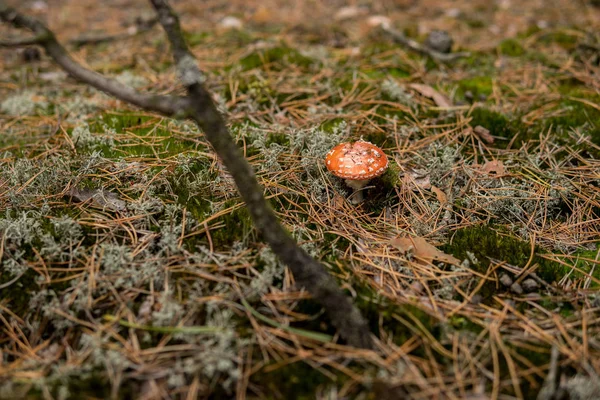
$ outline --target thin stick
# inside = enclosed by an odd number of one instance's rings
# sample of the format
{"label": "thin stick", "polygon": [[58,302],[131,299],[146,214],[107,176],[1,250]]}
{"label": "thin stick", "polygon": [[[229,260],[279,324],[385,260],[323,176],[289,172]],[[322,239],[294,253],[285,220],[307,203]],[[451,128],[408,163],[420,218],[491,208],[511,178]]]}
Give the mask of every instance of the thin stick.
{"label": "thin stick", "polygon": [[470,56],[470,52],[442,53],[424,46],[406,36],[403,33],[383,24],[379,27],[386,33],[397,43],[402,45],[412,51],[429,57],[437,61],[444,62],[449,62],[457,60],[457,59]]}

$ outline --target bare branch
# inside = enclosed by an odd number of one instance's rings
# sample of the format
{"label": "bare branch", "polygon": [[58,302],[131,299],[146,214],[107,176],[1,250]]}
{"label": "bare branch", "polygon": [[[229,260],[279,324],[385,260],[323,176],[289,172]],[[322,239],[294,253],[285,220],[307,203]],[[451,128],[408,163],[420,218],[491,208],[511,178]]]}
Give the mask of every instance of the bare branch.
{"label": "bare branch", "polygon": [[51,58],[73,77],[119,99],[130,103],[146,110],[157,112],[170,117],[183,118],[187,116],[188,102],[187,98],[143,94],[130,87],[123,84],[114,79],[107,78],[100,74],[85,68],[71,58],[67,51],[56,39],[53,33],[43,24],[38,20],[19,14],[13,9],[6,6],[3,1],[0,1],[0,19],[11,24],[16,27],[24,27],[34,32],[37,44],[43,47]]}
{"label": "bare branch", "polygon": [[9,8],[0,0],[0,19],[18,27],[26,27],[42,38],[39,43],[57,63],[74,77],[120,99],[142,108],[176,118],[192,118],[201,129],[233,177],[239,192],[246,204],[256,227],[280,259],[290,268],[299,286],[307,289],[317,301],[322,304],[341,336],[351,345],[364,348],[372,348],[372,342],[367,323],[323,266],[302,250],[280,224],[263,195],[263,191],[256,178],[252,169],[227,129],[224,119],[218,111],[209,93],[203,85],[205,77],[197,66],[196,61],[186,44],[181,30],[178,17],[165,0],[150,0],[169,39],[182,83],[186,86],[188,94],[185,98],[145,95],[83,67],[73,60],[55,38],[52,32],[37,20],[21,15]]}
{"label": "bare branch", "polygon": [[42,44],[42,43],[46,36],[35,36],[30,38],[16,39],[0,40],[0,47],[22,47]]}
{"label": "bare branch", "polygon": [[169,39],[182,82],[187,87],[193,109],[190,116],[203,130],[206,137],[220,157],[234,179],[239,192],[245,202],[257,228],[276,254],[291,270],[299,286],[307,289],[317,301],[323,305],[339,333],[352,345],[369,349],[372,344],[367,324],[359,312],[339,288],[334,280],[326,271],[323,266],[303,251],[281,226],[263,195],[263,191],[258,183],[251,167],[244,157],[229,132],[210,95],[203,85],[205,78],[196,64],[195,59],[186,44],[181,30],[178,17],[165,0],[150,0],[158,14],[159,20]]}
{"label": "bare branch", "polygon": [[444,62],[451,62],[461,58],[470,56],[470,52],[442,53],[424,46],[406,36],[401,32],[395,30],[389,26],[382,24],[380,26],[381,30],[388,34],[395,42],[402,45],[415,52],[429,57],[437,61]]}

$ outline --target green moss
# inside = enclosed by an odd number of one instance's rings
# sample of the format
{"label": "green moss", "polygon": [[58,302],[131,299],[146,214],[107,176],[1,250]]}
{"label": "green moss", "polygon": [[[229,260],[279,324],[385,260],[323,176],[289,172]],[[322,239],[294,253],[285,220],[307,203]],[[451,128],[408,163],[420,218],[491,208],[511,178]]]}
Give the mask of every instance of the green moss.
{"label": "green moss", "polygon": [[521,56],[525,54],[525,50],[519,42],[518,40],[510,38],[512,39],[506,39],[501,42],[498,47],[498,51],[503,55],[513,57],[517,57]]}
{"label": "green moss", "polygon": [[[556,131],[558,127],[567,130],[573,128],[586,127],[585,132],[590,135],[593,143],[600,146],[600,110],[578,101],[566,99],[560,102],[559,108],[565,111],[562,115],[545,119],[542,123],[543,129],[546,131],[552,127]],[[587,100],[594,104],[599,104],[600,100],[600,96],[593,96]]]}
{"label": "green moss", "polygon": [[381,183],[387,188],[390,189],[395,188],[401,181],[400,177],[402,174],[402,170],[394,160],[390,160],[388,169],[380,178]]}
{"label": "green moss", "polygon": [[[545,367],[549,366],[551,349],[542,347],[539,343],[526,343],[527,346],[520,346],[509,341],[504,344],[525,359],[535,367]],[[531,374],[529,379],[524,379],[520,381],[520,386],[525,399],[532,399],[536,398],[544,381],[544,377],[542,377],[537,374]],[[535,384],[531,384],[533,380]]]}
{"label": "green moss", "polygon": [[[33,294],[40,290],[40,285],[36,282],[36,278],[38,275],[34,270],[28,269],[16,282],[2,289],[1,294],[1,300],[4,301],[8,300],[6,306],[17,315],[23,316],[28,314],[29,309],[29,302]],[[0,285],[4,284],[15,278],[15,277],[5,272],[0,275]]]}
{"label": "green moss", "polygon": [[523,143],[531,139],[526,125],[524,125],[518,117],[514,117],[510,118],[503,114],[483,107],[477,107],[471,111],[470,115],[471,119],[470,125],[473,127],[480,125],[489,130],[491,135],[500,137],[506,139],[501,141],[497,141],[495,145],[501,147],[505,146],[517,135],[519,135],[513,144],[513,148],[518,147]]}
{"label": "green moss", "polygon": [[375,56],[382,53],[386,53],[397,49],[397,45],[395,43],[381,40],[377,40],[379,41],[374,41],[367,44],[362,48],[362,55],[367,58],[370,57]]}
{"label": "green moss", "polygon": [[[230,246],[237,241],[246,241],[251,234],[253,233],[254,229],[250,214],[245,206],[242,206],[222,216],[215,221],[215,223],[222,223],[224,227],[211,231],[211,236],[213,243],[217,248]],[[236,204],[237,204],[238,200],[230,200],[225,203],[224,208],[227,208]]]}
{"label": "green moss", "polygon": [[[361,135],[363,139],[376,145],[382,148],[384,148],[389,145],[393,145],[393,140],[387,132],[383,131],[370,131],[366,133]],[[360,138],[355,138],[358,139]]]}
{"label": "green moss", "polygon": [[120,385],[116,397],[112,396],[111,390],[112,386],[104,371],[97,370],[90,374],[86,374],[81,376],[72,376],[59,380],[48,382],[48,386],[49,392],[43,392],[34,385],[23,383],[23,385],[28,385],[29,390],[25,392],[27,400],[47,399],[50,393],[55,398],[61,398],[59,388],[65,386],[69,394],[68,398],[89,399],[87,400],[100,399],[109,399],[121,400],[135,398],[134,393],[138,394],[140,391],[138,385],[132,380],[127,381]]}
{"label": "green moss", "polygon": [[188,45],[191,47],[204,43],[206,40],[210,35],[208,32],[184,32],[184,37]]}
{"label": "green moss", "polygon": [[[467,252],[473,253],[480,263],[471,267],[481,273],[486,273],[490,264],[490,258],[523,268],[528,263],[531,253],[531,243],[513,237],[499,234],[496,230],[488,226],[477,226],[457,230],[452,236],[451,242],[441,247],[443,251],[460,259],[468,259]],[[541,257],[544,251],[536,247],[534,253],[532,264],[538,264],[536,274],[549,283],[560,280],[570,268],[563,266],[557,262],[553,262]],[[496,293],[496,284],[491,282],[485,284],[479,293],[486,299]]]}
{"label": "green moss", "polygon": [[478,51],[472,51],[468,57],[464,57],[460,59],[456,62],[457,66],[466,69],[471,69],[476,70],[478,74],[489,72],[491,73],[495,70],[494,63],[497,57],[494,53]]}
{"label": "green moss", "polygon": [[364,69],[360,71],[366,77],[370,79],[377,80],[382,80],[389,77],[400,78],[405,78],[410,76],[411,74],[410,70],[408,66],[397,66],[397,67],[370,69]]}
{"label": "green moss", "polygon": [[[428,332],[436,338],[440,335],[438,330],[440,321],[422,308],[418,302],[401,304],[393,303],[371,286],[355,281],[352,286],[357,295],[354,301],[364,317],[369,323],[369,328],[376,336],[380,335],[380,327],[384,327],[387,335],[391,335],[395,343],[402,344],[414,336],[422,336],[424,330]],[[419,321],[421,326],[416,326],[414,321]],[[415,354],[420,353],[423,349],[417,349]]]}
{"label": "green moss", "polygon": [[269,68],[278,70],[289,64],[304,68],[310,67],[315,61],[312,59],[301,54],[297,50],[281,44],[280,46],[257,50],[240,59],[238,63],[244,71],[262,67],[267,64],[269,64]]}
{"label": "green moss", "polygon": [[241,29],[229,29],[222,35],[218,38],[218,42],[228,46],[234,45],[238,47],[243,47],[248,45],[255,41],[254,36],[249,32],[245,30]]}
{"label": "green moss", "polygon": [[128,134],[128,136],[115,139],[113,144],[102,144],[93,146],[93,150],[100,150],[103,156],[107,158],[138,157],[153,157],[167,158],[188,150],[197,150],[198,144],[193,141],[174,137],[168,126],[168,121],[149,116],[133,113],[105,113],[99,118],[90,122],[90,131],[94,134],[114,133],[118,135]]}
{"label": "green moss", "polygon": [[[85,378],[73,379],[69,379],[69,392],[74,394],[75,393],[83,398],[88,398],[88,396],[95,398],[111,398],[111,385],[104,371],[102,371]],[[124,399],[131,398],[128,396],[133,396],[134,390],[130,387],[121,387],[118,392],[118,399]]]}
{"label": "green moss", "polygon": [[[591,275],[596,281],[600,281],[600,269],[594,260],[597,259],[598,252],[600,252],[600,245],[598,245],[596,249],[592,250],[581,249],[570,255],[574,258],[564,260],[568,262],[568,264],[573,265],[573,271],[570,276],[572,281],[581,280],[583,281],[587,279],[587,275],[591,274]],[[593,279],[590,284],[590,289],[596,289],[600,288],[600,283],[596,282]],[[565,267],[569,269],[572,267]]]}
{"label": "green moss", "polygon": [[319,128],[324,132],[329,133],[333,133],[334,129],[341,123],[345,121],[345,119],[341,118],[332,118],[322,122]]}
{"label": "green moss", "polygon": [[479,29],[483,28],[488,25],[487,24],[484,20],[477,18],[470,18],[468,17],[464,19],[465,23],[471,28],[475,29]]}
{"label": "green moss", "polygon": [[185,182],[194,181],[199,174],[204,174],[210,167],[210,162],[202,160],[193,160],[186,168],[185,172],[176,171],[169,179],[170,184],[174,195],[176,196],[179,203],[185,206],[188,211],[198,220],[203,220],[209,212],[212,198],[208,192],[205,196],[198,196],[195,192],[191,192]]}
{"label": "green moss", "polygon": [[567,50],[572,50],[577,46],[578,40],[578,36],[569,33],[565,31],[555,31],[544,34],[540,37],[539,42],[545,44],[549,44],[553,43],[558,45]]}
{"label": "green moss", "polygon": [[456,93],[458,98],[464,98],[466,92],[471,92],[475,99],[482,95],[488,96],[492,93],[493,89],[492,84],[492,78],[489,76],[478,76],[461,80],[457,82],[458,88]]}
{"label": "green moss", "polygon": [[[338,78],[334,81],[335,87],[340,89],[345,92],[348,92],[354,89],[359,92],[372,86],[372,83],[366,80],[361,79],[356,76],[355,70],[349,70],[345,71],[344,75]],[[327,100],[328,103],[335,104],[341,100],[338,94],[336,93]],[[358,79],[358,84],[355,83]]]}
{"label": "green moss", "polygon": [[[259,371],[251,375],[250,380],[250,384],[254,384],[260,387],[268,393],[266,399],[287,399],[310,400],[315,398],[318,389],[330,384],[334,383],[339,387],[349,378],[338,371],[327,368],[330,374],[326,375],[310,365],[300,361],[287,364],[269,371],[270,365],[265,366]],[[335,379],[331,379],[331,374],[335,375]]]}

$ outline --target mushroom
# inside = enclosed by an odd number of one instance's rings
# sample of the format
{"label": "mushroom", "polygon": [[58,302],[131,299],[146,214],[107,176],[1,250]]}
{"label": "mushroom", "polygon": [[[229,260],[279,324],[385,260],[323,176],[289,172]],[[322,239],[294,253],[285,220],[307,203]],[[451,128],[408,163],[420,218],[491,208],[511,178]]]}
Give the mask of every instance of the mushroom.
{"label": "mushroom", "polygon": [[336,176],[345,179],[345,183],[351,188],[357,191],[350,198],[351,203],[358,204],[363,201],[363,195],[362,190],[370,180],[383,174],[388,167],[388,159],[384,152],[378,147],[369,142],[361,140],[352,143],[341,143],[330,150],[327,154],[325,159],[327,169]]}

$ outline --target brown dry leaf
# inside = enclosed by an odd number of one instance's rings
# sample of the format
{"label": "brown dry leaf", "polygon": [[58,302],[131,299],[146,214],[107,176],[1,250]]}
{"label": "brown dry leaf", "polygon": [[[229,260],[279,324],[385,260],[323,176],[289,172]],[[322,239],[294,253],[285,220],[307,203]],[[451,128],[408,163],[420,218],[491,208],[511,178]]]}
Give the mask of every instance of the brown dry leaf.
{"label": "brown dry leaf", "polygon": [[490,144],[494,143],[494,138],[490,133],[490,131],[482,126],[478,125],[472,130],[474,131],[478,136],[486,142]]}
{"label": "brown dry leaf", "polygon": [[405,253],[411,251],[414,257],[426,262],[430,262],[434,260],[450,264],[459,265],[460,261],[455,257],[446,254],[427,242],[423,237],[414,237],[404,236],[391,239],[390,244],[399,250]]}
{"label": "brown dry leaf", "polygon": [[431,189],[430,177],[426,171],[419,170],[408,168],[402,179],[403,183],[410,186],[414,186],[412,190],[417,190],[418,188],[423,189]]}
{"label": "brown dry leaf", "polygon": [[449,98],[439,92],[428,85],[414,83],[409,85],[409,87],[415,90],[424,96],[433,99],[436,105],[440,107],[452,107],[452,103]]}
{"label": "brown dry leaf", "polygon": [[432,185],[431,187],[431,191],[435,194],[438,200],[441,204],[443,204],[447,202],[447,197],[445,193],[440,189],[435,186]]}
{"label": "brown dry leaf", "polygon": [[498,176],[502,176],[506,174],[506,171],[502,161],[496,160],[492,160],[494,161],[489,161],[485,163],[482,167],[482,171],[485,172],[489,174],[494,174]]}

